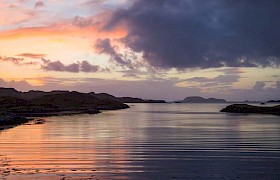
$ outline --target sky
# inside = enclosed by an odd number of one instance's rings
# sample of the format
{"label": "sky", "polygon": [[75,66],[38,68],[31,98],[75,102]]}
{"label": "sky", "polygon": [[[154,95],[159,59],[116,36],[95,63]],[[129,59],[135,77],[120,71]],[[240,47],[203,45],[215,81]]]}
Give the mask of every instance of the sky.
{"label": "sky", "polygon": [[148,99],[181,100],[189,96],[195,96],[223,98],[229,101],[252,100],[266,101],[280,99],[280,8],[280,0],[237,0],[233,1],[223,0],[78,0],[0,0],[0,87],[12,87],[20,91],[37,90],[49,91],[54,90],[65,90],[85,92],[103,92],[118,96],[130,96]]}

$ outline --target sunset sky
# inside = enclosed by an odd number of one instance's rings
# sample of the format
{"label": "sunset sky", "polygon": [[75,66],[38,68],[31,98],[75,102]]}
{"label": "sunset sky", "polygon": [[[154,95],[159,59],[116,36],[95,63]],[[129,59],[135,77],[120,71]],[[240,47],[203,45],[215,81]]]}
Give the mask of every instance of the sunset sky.
{"label": "sunset sky", "polygon": [[27,91],[32,89],[48,91],[53,90],[74,90],[84,92],[105,92],[117,96],[129,96],[145,98],[172,100],[178,100],[190,96],[196,96],[223,98],[231,101],[246,100],[263,100],[280,99],[280,0],[233,1],[219,0],[71,0],[0,0],[0,87],[12,87],[22,91]]}

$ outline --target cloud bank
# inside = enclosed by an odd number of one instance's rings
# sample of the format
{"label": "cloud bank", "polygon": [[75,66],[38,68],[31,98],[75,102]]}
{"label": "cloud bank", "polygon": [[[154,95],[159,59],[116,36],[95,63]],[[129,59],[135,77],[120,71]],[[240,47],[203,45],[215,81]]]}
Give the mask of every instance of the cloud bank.
{"label": "cloud bank", "polygon": [[96,65],[93,65],[86,61],[78,62],[67,65],[63,64],[61,61],[57,60],[58,61],[53,61],[42,58],[43,65],[42,63],[41,68],[48,71],[71,72],[72,73],[86,72],[85,73],[95,72],[99,71],[100,67]]}
{"label": "cloud bank", "polygon": [[278,0],[261,1],[263,0],[249,1],[239,0],[235,1],[221,0],[176,0],[176,4],[173,0],[135,0],[130,7],[116,10],[109,21],[104,27],[104,30],[112,30],[121,25],[127,27],[128,33],[122,40],[125,45],[134,51],[143,53],[143,58],[147,60],[152,66],[163,68],[203,68],[222,67],[226,66],[231,67],[279,67],[280,61],[280,18],[280,4]]}

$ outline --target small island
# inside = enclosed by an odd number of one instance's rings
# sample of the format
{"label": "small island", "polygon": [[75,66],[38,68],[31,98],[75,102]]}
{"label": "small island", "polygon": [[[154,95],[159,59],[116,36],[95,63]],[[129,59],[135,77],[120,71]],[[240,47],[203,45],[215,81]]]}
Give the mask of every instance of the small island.
{"label": "small island", "polygon": [[280,115],[280,105],[269,107],[264,107],[256,106],[245,104],[232,104],[221,110],[221,112],[238,113],[248,113],[263,114],[267,114]]}
{"label": "small island", "polygon": [[202,97],[196,96],[189,96],[191,97],[186,97],[185,99],[180,102],[183,103],[226,103],[227,101],[223,99],[210,98],[206,99]]}

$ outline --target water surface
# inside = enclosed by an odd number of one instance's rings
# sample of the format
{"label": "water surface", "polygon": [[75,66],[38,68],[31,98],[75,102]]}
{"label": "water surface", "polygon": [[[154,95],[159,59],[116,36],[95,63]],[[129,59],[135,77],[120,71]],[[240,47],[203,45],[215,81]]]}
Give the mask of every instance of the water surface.
{"label": "water surface", "polygon": [[82,115],[55,117],[46,118],[46,124],[36,125],[26,125],[20,126],[0,132],[0,179],[140,179],[280,179],[280,117],[272,115],[261,115],[227,114],[218,111],[227,105],[225,104],[131,104],[131,109],[112,111],[107,111],[97,115]]}

